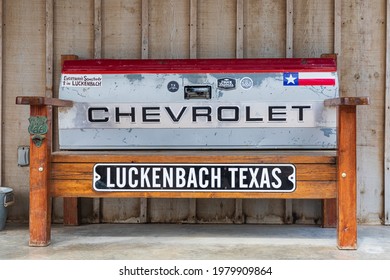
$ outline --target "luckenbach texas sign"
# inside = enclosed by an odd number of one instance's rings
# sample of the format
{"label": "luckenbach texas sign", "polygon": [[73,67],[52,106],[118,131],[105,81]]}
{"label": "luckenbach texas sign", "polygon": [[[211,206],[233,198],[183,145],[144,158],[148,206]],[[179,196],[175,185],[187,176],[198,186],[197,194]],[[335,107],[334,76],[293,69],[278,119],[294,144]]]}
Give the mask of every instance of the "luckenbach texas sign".
{"label": "luckenbach texas sign", "polygon": [[222,165],[204,164],[200,165],[194,164],[113,164],[96,164],[94,167],[94,189],[98,191],[159,191],[163,190],[174,191],[224,191],[231,192],[260,191],[283,192],[291,192],[295,190],[295,167],[290,164],[282,164],[278,165],[264,164],[250,165],[242,164],[236,165],[226,164]]}

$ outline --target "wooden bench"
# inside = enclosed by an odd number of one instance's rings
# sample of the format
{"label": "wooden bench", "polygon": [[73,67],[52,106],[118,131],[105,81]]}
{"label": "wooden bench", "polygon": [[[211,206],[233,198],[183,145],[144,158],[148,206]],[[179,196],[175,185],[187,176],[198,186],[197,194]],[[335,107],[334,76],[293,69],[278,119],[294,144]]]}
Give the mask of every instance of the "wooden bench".
{"label": "wooden bench", "polygon": [[[30,246],[47,246],[51,239],[51,197],[65,197],[65,207],[71,205],[76,206],[78,197],[155,198],[221,198],[254,199],[268,198],[275,199],[323,199],[324,224],[332,223],[331,218],[336,216],[337,230],[337,246],[341,249],[357,249],[356,186],[356,106],[369,104],[368,97],[342,97],[325,100],[323,106],[337,106],[337,148],[329,150],[260,150],[125,150],[116,151],[110,150],[89,151],[83,150],[65,150],[53,151],[52,140],[53,107],[72,107],[74,103],[68,100],[35,96],[18,96],[15,104],[30,105],[30,121],[29,132],[31,136],[30,145],[31,162],[30,167]],[[293,164],[296,169],[296,187],[294,192],[214,192],[210,191],[172,192],[163,191],[99,192],[92,188],[93,176],[93,168],[96,163],[172,164],[222,165],[227,164]]]}

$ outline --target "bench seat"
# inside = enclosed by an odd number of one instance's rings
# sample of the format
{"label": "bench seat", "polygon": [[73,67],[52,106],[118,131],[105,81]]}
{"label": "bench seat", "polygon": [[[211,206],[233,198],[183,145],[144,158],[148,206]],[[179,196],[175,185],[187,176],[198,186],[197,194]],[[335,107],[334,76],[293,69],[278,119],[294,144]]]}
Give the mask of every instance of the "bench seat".
{"label": "bench seat", "polygon": [[[336,198],[336,151],[332,150],[326,151],[279,151],[152,151],[148,152],[138,151],[114,151],[108,152],[76,151],[56,152],[52,154],[51,165],[51,196],[56,197],[138,197],[150,198],[154,197],[163,198],[249,198],[287,198],[324,199]],[[297,172],[297,187],[295,191],[290,193],[260,192],[252,192],[248,193],[240,192],[155,192],[108,192],[103,194],[92,189],[93,166],[98,162],[111,163],[181,163],[206,164],[241,163],[294,164]]]}

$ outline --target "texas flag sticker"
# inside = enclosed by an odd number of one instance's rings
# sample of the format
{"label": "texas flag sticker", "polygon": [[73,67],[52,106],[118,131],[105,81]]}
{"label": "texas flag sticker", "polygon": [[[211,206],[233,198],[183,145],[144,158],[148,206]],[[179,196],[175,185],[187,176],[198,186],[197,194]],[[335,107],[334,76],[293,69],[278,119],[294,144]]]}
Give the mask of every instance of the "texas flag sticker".
{"label": "texas flag sticker", "polygon": [[286,86],[335,86],[336,82],[336,78],[334,73],[330,72],[288,72],[283,74],[283,85]]}

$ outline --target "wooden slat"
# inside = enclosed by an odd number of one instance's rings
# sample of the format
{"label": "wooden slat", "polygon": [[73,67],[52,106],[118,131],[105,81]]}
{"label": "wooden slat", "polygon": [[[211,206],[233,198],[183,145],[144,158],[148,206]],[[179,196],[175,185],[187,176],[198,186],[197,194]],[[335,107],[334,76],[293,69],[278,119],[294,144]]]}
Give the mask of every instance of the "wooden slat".
{"label": "wooden slat", "polygon": [[243,4],[243,0],[237,0],[236,13],[236,58],[243,58],[244,56],[244,17]]}
{"label": "wooden slat", "polygon": [[[141,31],[142,43],[141,58],[144,59],[148,59],[149,57],[149,0],[142,0],[141,23]],[[140,222],[145,224],[148,220],[148,203],[147,199],[141,199],[140,202]]]}
{"label": "wooden slat", "polygon": [[293,19],[293,0],[286,0],[286,58],[292,58],[293,56],[293,32],[294,28]]}
{"label": "wooden slat", "polygon": [[[102,43],[103,45],[102,36],[102,0],[94,0],[94,59],[98,59],[102,58]],[[101,203],[100,199],[93,199],[92,204],[93,212],[92,216],[94,220],[93,222],[98,223],[101,221],[101,217],[100,213],[101,213],[100,207]],[[74,216],[79,216],[78,213],[80,212],[81,204],[81,200],[75,197],[73,201],[68,210],[64,208],[64,213],[67,211]],[[65,221],[65,213],[64,215],[64,223]],[[77,218],[77,222],[81,219]],[[64,198],[64,203],[66,200]]]}
{"label": "wooden slat", "polygon": [[149,0],[142,0],[142,13],[141,26],[142,48],[141,55],[142,59],[147,59],[149,56]]}
{"label": "wooden slat", "polygon": [[[190,52],[190,59],[196,59],[197,57],[197,48],[198,42],[197,37],[197,33],[198,25],[197,27],[198,9],[198,0],[190,0],[190,19],[189,40],[190,46],[189,44]],[[196,223],[197,221],[197,203],[196,199],[190,199],[189,202],[189,212],[187,222],[190,223]]]}
{"label": "wooden slat", "polygon": [[359,221],[363,223],[381,224],[383,217],[383,163],[384,147],[389,139],[384,139],[385,101],[386,96],[385,85],[385,72],[386,54],[389,50],[385,45],[386,23],[386,6],[385,1],[376,2],[370,1],[360,5],[349,6],[353,2],[342,1],[342,53],[340,92],[342,96],[351,96],[370,95],[371,103],[369,107],[358,108],[358,120],[357,127],[358,131],[357,168],[359,174],[358,179],[358,200],[360,205],[358,209]]}
{"label": "wooden slat", "polygon": [[[76,163],[56,163],[52,164],[51,178],[54,180],[70,180],[75,179],[88,180],[92,180],[93,166],[98,162],[84,163]],[[336,164],[317,164],[295,164],[297,177],[297,180],[307,181],[309,180],[313,181],[314,180],[322,181],[327,180],[334,180],[336,175]],[[313,172],[314,169],[317,172]]]}
{"label": "wooden slat", "polygon": [[102,56],[102,0],[94,0],[94,58],[101,58]]}
{"label": "wooden slat", "polygon": [[390,225],[390,0],[387,0],[386,15],[386,22],[387,26],[386,33],[386,83],[385,106],[385,129],[384,134],[385,138],[384,147],[384,219],[386,225]]}
{"label": "wooden slat", "polygon": [[113,162],[137,162],[150,163],[154,162],[177,163],[271,163],[288,163],[292,162],[297,164],[300,163],[336,163],[336,158],[335,151],[257,151],[219,151],[182,151],[128,151],[92,152],[85,152],[74,151],[70,152],[55,152],[52,156],[52,162],[61,162],[65,163],[82,162],[104,162],[108,163]]}
{"label": "wooden slat", "polygon": [[170,58],[174,59],[183,58],[188,58],[190,47],[190,5],[189,1],[175,0],[167,0],[163,1],[159,0],[149,0],[149,47],[149,58]]}
{"label": "wooden slat", "polygon": [[[286,53],[286,58],[292,58],[294,53],[293,46],[293,42],[294,24],[293,20],[294,16],[294,11],[293,9],[294,5],[293,0],[286,0],[286,47],[285,45]],[[285,203],[285,213],[284,217],[285,223],[290,224],[292,224],[293,220],[292,213],[293,215],[293,210],[292,201],[290,200],[286,200]]]}
{"label": "wooden slat", "polygon": [[193,59],[197,58],[197,17],[198,15],[197,10],[198,12],[197,7],[198,1],[196,0],[190,0],[190,30],[189,28],[190,36],[190,58]]}
{"label": "wooden slat", "polygon": [[258,193],[253,192],[249,193],[237,192],[206,192],[202,193],[198,192],[97,192],[92,189],[92,184],[90,180],[53,180],[51,183],[51,195],[55,197],[57,196],[72,197],[113,197],[122,198],[126,197],[153,198],[232,198],[245,199],[268,198],[274,198],[278,199],[282,198],[301,199],[321,199],[336,198],[336,181],[307,181],[297,182],[297,188],[295,192],[289,193]]}
{"label": "wooden slat", "polygon": [[333,52],[333,44],[334,40],[333,36],[334,28],[334,4],[332,0],[324,1],[301,0],[299,1],[294,1],[294,57],[316,57],[325,52]]}
{"label": "wooden slat", "polygon": [[[3,111],[3,0],[0,0],[0,52],[0,109],[2,113]],[[3,126],[1,126],[0,129],[0,147],[3,147]],[[0,170],[3,170],[3,153],[0,153]],[[0,172],[0,185],[2,185],[3,181],[2,172]],[[2,125],[3,121],[3,117],[1,113],[0,115],[0,122]]]}
{"label": "wooden slat", "polygon": [[46,105],[50,106],[67,107],[71,107],[73,104],[73,102],[69,100],[65,100],[54,98],[45,97],[37,96],[19,96],[17,97],[16,98],[16,104],[21,105]]}
{"label": "wooden slat", "polygon": [[334,0],[334,53],[338,55],[339,57],[343,57],[342,56],[341,50],[342,52],[341,44],[341,40],[342,36],[341,35],[342,21],[341,12],[342,14],[341,3],[342,0]]}
{"label": "wooden slat", "polygon": [[45,45],[46,53],[46,73],[45,92],[46,90],[45,97],[53,97],[53,59],[54,47],[53,43],[54,25],[54,4],[53,0],[46,0],[46,20],[45,24],[46,28],[46,47]]}
{"label": "wooden slat", "polygon": [[324,103],[325,106],[339,106],[343,105],[348,106],[367,105],[371,104],[370,103],[369,97],[338,97],[340,98],[329,99],[325,100]]}
{"label": "wooden slat", "polygon": [[285,56],[286,44],[286,29],[288,26],[286,23],[286,15],[282,13],[286,8],[286,1],[281,1],[265,0],[261,1],[255,0],[245,0],[243,3],[243,54],[245,58],[274,58],[276,57],[281,58]]}
{"label": "wooden slat", "polygon": [[[243,58],[244,56],[244,7],[243,0],[237,0],[236,3],[236,58]],[[243,211],[243,203],[241,199],[235,199],[235,207],[234,222],[238,224],[242,223],[244,222]]]}
{"label": "wooden slat", "polygon": [[[102,52],[101,56],[104,57],[116,59],[131,58],[142,58],[142,31],[141,24],[142,20],[141,13],[142,6],[141,1],[114,0],[108,1],[97,0],[102,2],[101,11],[102,15],[100,32],[102,36]],[[96,45],[100,43],[95,39],[95,58],[97,54],[97,47]]]}
{"label": "wooden slat", "polygon": [[[148,59],[149,57],[149,0],[142,0],[141,7],[142,7],[141,16],[141,35],[142,39],[141,44],[142,44],[141,57],[143,59]],[[146,223],[148,220],[148,202],[146,198],[140,200],[140,218],[139,218],[141,223]]]}
{"label": "wooden slat", "polygon": [[198,54],[199,58],[234,58],[236,54],[236,1],[230,1],[220,0],[214,1],[202,0],[198,0],[198,31],[197,29],[198,37]]}
{"label": "wooden slat", "polygon": [[[197,47],[198,43],[197,36],[197,32],[198,26],[197,28],[198,8],[198,1],[196,0],[190,0],[190,20],[189,39],[190,43],[189,47],[190,49],[190,59],[196,59],[197,57]],[[196,223],[197,221],[197,203],[196,199],[190,199],[189,202],[189,212],[187,222],[190,223]]]}

